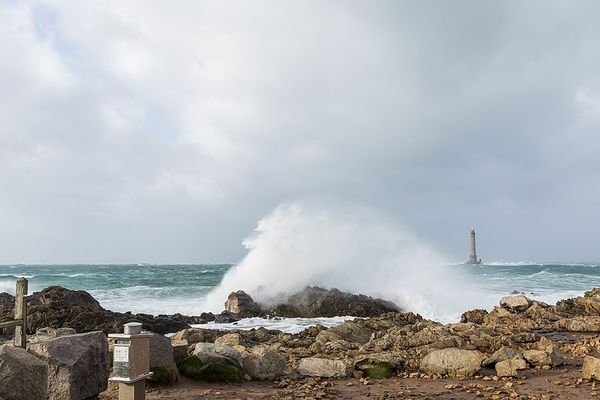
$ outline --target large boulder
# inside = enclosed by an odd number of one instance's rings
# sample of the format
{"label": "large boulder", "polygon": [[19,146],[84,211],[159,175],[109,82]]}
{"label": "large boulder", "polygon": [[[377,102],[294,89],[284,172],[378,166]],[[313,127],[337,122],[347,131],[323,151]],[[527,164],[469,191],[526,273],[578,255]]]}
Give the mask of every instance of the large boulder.
{"label": "large boulder", "polygon": [[178,371],[175,362],[172,344],[170,339],[160,334],[152,333],[149,344],[150,348],[149,367],[154,374],[149,380],[153,383],[168,385],[172,384],[178,381],[179,377]]}
{"label": "large boulder", "polygon": [[600,381],[600,359],[590,356],[586,356],[583,363],[582,370],[582,378],[589,380],[595,380]]}
{"label": "large boulder", "polygon": [[345,377],[348,373],[348,367],[342,360],[333,360],[315,357],[307,357],[299,360],[297,370],[300,375],[307,376],[334,378],[338,378]]}
{"label": "large boulder", "polygon": [[261,345],[252,348],[243,355],[243,371],[249,376],[254,379],[261,380],[273,380],[285,374],[288,367],[287,359],[277,350],[269,346]]}
{"label": "large boulder", "polygon": [[47,396],[48,374],[48,368],[46,364],[30,354],[23,349],[13,347],[9,345],[0,346],[0,399],[5,400],[46,400]]}
{"label": "large boulder", "polygon": [[89,333],[58,337],[30,345],[27,351],[48,365],[48,400],[81,400],[93,397],[106,390],[109,374],[109,359],[107,338],[101,331]]}
{"label": "large boulder", "polygon": [[432,374],[445,375],[456,377],[467,377],[472,376],[479,372],[481,366],[482,354],[477,351],[452,348],[445,348],[447,349],[434,350],[423,358],[420,365],[421,371]]}
{"label": "large boulder", "polygon": [[570,317],[575,316],[600,316],[600,288],[595,288],[584,293],[584,296],[559,301],[556,305],[556,311],[562,315]]}
{"label": "large boulder", "polygon": [[242,380],[243,375],[241,370],[243,365],[241,356],[239,352],[231,347],[212,343],[197,343],[192,354],[180,362],[178,366],[181,373],[191,378],[209,381],[238,382]]}
{"label": "large boulder", "polygon": [[500,306],[512,312],[523,312],[527,310],[531,306],[532,302],[528,298],[523,295],[513,295],[507,296],[501,298],[500,302]]}
{"label": "large boulder", "polygon": [[252,297],[242,290],[237,290],[239,291],[230,293],[225,303],[225,310],[238,315],[243,318],[254,317],[261,315],[261,309],[259,305],[252,299]]}
{"label": "large boulder", "polygon": [[363,372],[366,377],[381,379],[382,378],[388,378],[404,369],[405,365],[405,359],[387,352],[383,352],[381,353],[371,353],[357,358],[354,363],[355,368]]}
{"label": "large boulder", "polygon": [[363,295],[359,295],[342,292],[336,289],[327,290],[319,287],[307,287],[301,291],[288,297],[285,301],[280,302],[271,307],[266,313],[284,317],[303,317],[307,318],[322,317],[348,316],[365,317],[378,316],[388,312],[395,312],[399,311],[399,307],[388,301]]}

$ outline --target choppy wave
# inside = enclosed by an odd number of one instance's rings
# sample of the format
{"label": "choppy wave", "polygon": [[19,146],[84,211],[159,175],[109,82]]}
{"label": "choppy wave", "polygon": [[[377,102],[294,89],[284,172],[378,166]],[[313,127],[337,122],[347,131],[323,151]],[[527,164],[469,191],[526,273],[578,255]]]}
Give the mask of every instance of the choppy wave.
{"label": "choppy wave", "polygon": [[278,330],[283,332],[295,334],[300,332],[311,326],[320,325],[327,327],[332,327],[340,324],[346,321],[355,319],[354,317],[347,316],[326,318],[275,318],[271,319],[259,318],[248,318],[232,323],[219,323],[209,322],[208,324],[196,325],[191,326],[212,329],[231,330],[237,329],[244,330],[249,330],[263,327],[267,329]]}

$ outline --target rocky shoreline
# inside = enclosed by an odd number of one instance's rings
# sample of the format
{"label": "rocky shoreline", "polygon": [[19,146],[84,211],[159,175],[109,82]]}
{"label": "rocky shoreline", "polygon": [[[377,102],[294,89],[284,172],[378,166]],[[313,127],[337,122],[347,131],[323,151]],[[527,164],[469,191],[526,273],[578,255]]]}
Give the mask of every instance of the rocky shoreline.
{"label": "rocky shoreline", "polygon": [[[528,392],[520,387],[537,376],[567,374],[569,378],[559,385],[562,391],[578,397],[595,396],[595,381],[600,379],[600,289],[593,289],[579,297],[559,301],[556,305],[549,305],[518,295],[504,297],[492,311],[478,310],[465,311],[458,323],[442,324],[409,312],[385,311],[394,304],[375,299],[309,287],[294,301],[280,309],[313,314],[324,305],[324,313],[334,312],[335,305],[328,296],[337,296],[341,307],[372,312],[373,316],[353,319],[331,328],[313,326],[295,335],[262,328],[230,331],[188,327],[200,317],[139,315],[112,313],[101,308],[89,294],[53,287],[31,296],[32,327],[52,326],[29,337],[31,343],[74,339],[72,334],[87,329],[107,332],[119,330],[121,323],[137,319],[145,325],[165,330],[179,322],[184,326],[170,337],[155,335],[151,343],[151,366],[156,374],[156,383],[164,385],[180,382],[187,388],[195,382],[222,382],[239,384],[243,382],[270,381],[274,398],[307,394],[316,398],[339,398],[322,383],[332,379],[340,379],[349,385],[367,385],[383,381],[396,382],[414,379],[429,382],[448,379],[465,383],[448,383],[444,389],[448,395],[460,390],[459,398],[472,394],[477,397],[495,399],[508,398],[549,399],[552,392]],[[242,291],[229,295],[222,315],[237,318],[244,316],[264,316],[266,311]],[[10,297],[0,295],[0,322],[10,306]],[[340,390],[339,383],[332,383],[338,394],[348,391]],[[95,325],[83,323],[100,316]],[[110,391],[102,396],[112,399]]]}

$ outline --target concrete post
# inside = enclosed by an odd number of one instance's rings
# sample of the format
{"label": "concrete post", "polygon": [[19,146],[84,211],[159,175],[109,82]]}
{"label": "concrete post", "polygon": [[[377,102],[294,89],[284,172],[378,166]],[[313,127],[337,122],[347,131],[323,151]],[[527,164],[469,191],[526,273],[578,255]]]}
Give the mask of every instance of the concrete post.
{"label": "concrete post", "polygon": [[17,347],[26,348],[26,337],[27,315],[26,297],[28,292],[28,281],[24,278],[20,278],[16,283],[14,316],[15,320],[23,320],[22,324],[15,327],[14,346]]}
{"label": "concrete post", "polygon": [[153,374],[149,369],[149,343],[151,335],[141,330],[142,324],[135,322],[131,322],[124,325],[124,334],[110,334],[109,337],[115,341],[113,348],[113,372],[110,381],[119,383],[119,400],[145,400],[145,380]]}

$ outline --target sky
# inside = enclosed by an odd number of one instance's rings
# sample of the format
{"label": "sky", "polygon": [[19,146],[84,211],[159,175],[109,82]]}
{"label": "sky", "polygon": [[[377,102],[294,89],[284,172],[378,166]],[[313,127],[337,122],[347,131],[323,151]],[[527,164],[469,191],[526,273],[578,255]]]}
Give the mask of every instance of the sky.
{"label": "sky", "polygon": [[240,242],[279,204],[322,195],[378,210],[454,260],[467,259],[469,228],[477,228],[480,256],[486,260],[599,261],[600,213],[600,3],[593,1],[338,1],[334,0],[246,1],[51,0],[33,1],[0,0],[0,263],[238,262],[246,253]]}

